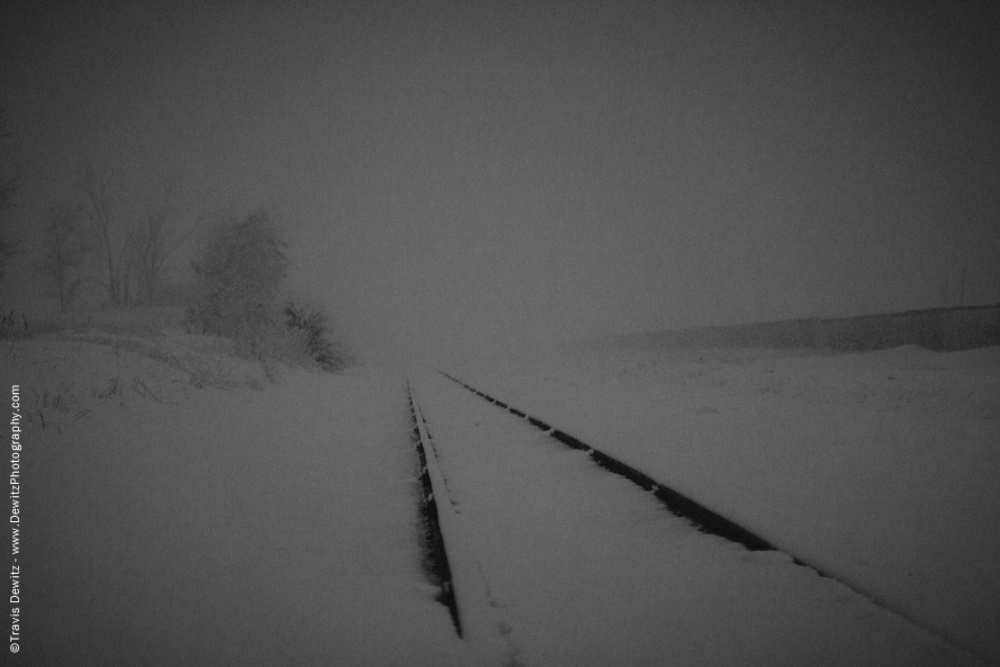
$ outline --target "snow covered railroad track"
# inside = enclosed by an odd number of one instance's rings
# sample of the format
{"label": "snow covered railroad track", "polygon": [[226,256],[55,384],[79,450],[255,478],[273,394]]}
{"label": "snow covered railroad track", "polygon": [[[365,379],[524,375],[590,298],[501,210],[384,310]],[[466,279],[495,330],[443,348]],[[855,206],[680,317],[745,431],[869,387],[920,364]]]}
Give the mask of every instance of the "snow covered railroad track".
{"label": "snow covered railroad track", "polygon": [[[518,667],[521,649],[510,635],[511,627],[506,618],[503,605],[493,593],[474,542],[470,537],[440,465],[438,452],[408,380],[407,389],[411,417],[413,424],[412,436],[420,463],[422,496],[421,501],[421,515],[425,530],[424,539],[425,569],[431,582],[441,590],[435,599],[447,607],[459,638],[474,640],[469,647],[469,656],[475,665],[486,667],[495,663],[507,667]],[[453,563],[448,554],[449,547],[460,555]]]}
{"label": "snow covered railroad track", "polygon": [[478,665],[638,665],[642,664],[775,665],[976,665],[976,658],[830,578],[822,577],[761,540],[756,549],[696,530],[685,520],[663,510],[659,494],[639,492],[630,476],[610,475],[595,465],[591,447],[550,447],[555,429],[505,405],[502,412],[438,373],[413,377],[414,412],[427,440],[443,535],[454,578],[454,591],[466,645]]}
{"label": "snow covered railroad track", "polygon": [[[574,449],[586,452],[595,463],[602,468],[623,477],[656,496],[672,514],[685,519],[702,532],[719,536],[742,545],[752,551],[782,551],[762,538],[665,485],[657,482],[644,473],[582,442],[576,438],[477,389],[446,373],[441,372],[444,376],[481,398],[527,421],[551,437]],[[827,576],[817,568],[809,565],[792,556],[794,563],[811,568],[823,576]]]}
{"label": "snow covered railroad track", "polygon": [[407,382],[407,390],[410,413],[413,425],[412,439],[418,455],[421,487],[420,514],[424,530],[422,547],[425,559],[424,566],[425,571],[432,584],[441,589],[435,599],[447,608],[458,636],[462,638],[462,627],[454,592],[452,575],[440,523],[440,513],[434,491],[435,479],[440,490],[444,492],[443,481],[437,468],[435,453],[432,448],[429,457],[425,443],[430,444],[430,440],[423,417],[413,399],[412,390]]}

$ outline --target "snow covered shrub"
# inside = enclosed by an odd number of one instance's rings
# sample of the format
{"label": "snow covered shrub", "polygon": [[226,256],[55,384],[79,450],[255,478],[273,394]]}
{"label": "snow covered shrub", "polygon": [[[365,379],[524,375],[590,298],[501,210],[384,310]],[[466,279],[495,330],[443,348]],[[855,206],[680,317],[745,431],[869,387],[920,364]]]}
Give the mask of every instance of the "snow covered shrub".
{"label": "snow covered shrub", "polygon": [[229,218],[216,228],[200,258],[194,265],[198,283],[195,302],[186,312],[185,323],[190,332],[224,337],[233,341],[236,355],[259,360],[269,358],[293,365],[318,365],[329,372],[339,370],[347,366],[346,353],[330,340],[327,318],[314,308],[297,306],[288,301],[283,308],[276,303],[280,284],[287,274],[288,262],[284,254],[285,244],[267,211],[258,211],[241,218]]}
{"label": "snow covered shrub", "polygon": [[297,306],[290,301],[285,304],[284,311],[288,329],[299,332],[304,336],[305,353],[325,370],[333,372],[342,369],[347,366],[347,360],[345,352],[337,345],[329,339],[329,330],[327,317],[322,313],[309,306]]}
{"label": "snow covered shrub", "polygon": [[274,326],[274,304],[281,280],[287,275],[288,262],[284,253],[285,244],[269,213],[261,210],[239,218],[230,218],[216,228],[201,258],[194,265],[199,284],[198,294],[195,304],[187,310],[186,325],[200,333],[227,337],[236,341],[239,352],[249,356],[259,356],[261,343],[268,329]]}

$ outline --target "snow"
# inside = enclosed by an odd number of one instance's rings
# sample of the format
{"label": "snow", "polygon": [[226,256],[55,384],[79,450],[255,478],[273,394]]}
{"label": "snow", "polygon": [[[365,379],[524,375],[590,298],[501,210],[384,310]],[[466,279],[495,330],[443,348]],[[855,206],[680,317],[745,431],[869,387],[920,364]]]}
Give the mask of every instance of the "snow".
{"label": "snow", "polygon": [[[187,374],[130,349],[73,340],[4,341],[4,382],[19,382],[26,407],[32,411],[24,453],[21,660],[44,665],[215,665],[228,664],[449,665],[463,649],[420,571],[414,496],[415,470],[401,378],[370,373],[346,377],[287,370],[279,382],[257,391],[250,364],[202,352],[216,364],[216,383],[195,388],[196,373]],[[105,389],[120,375],[124,391],[108,394]],[[152,390],[149,396],[136,389],[136,378]]]}
{"label": "snow", "polygon": [[863,355],[744,358],[717,354],[690,358],[647,352],[577,353],[514,361],[497,359],[448,371],[637,467],[843,580],[884,607],[775,553],[752,552],[691,530],[646,493],[431,371],[410,377],[430,432],[445,493],[436,488],[467,633],[461,641],[422,572],[417,509],[417,469],[403,373],[367,368],[337,375],[254,364],[230,357],[220,341],[176,334],[142,336],[93,330],[0,343],[4,384],[20,383],[27,423],[23,473],[22,660],[25,664],[599,665],[604,664],[980,664],[938,637],[1000,662],[993,629],[999,626],[997,456],[1000,354],[994,349],[942,355],[909,349]]}
{"label": "snow", "polygon": [[477,611],[491,605],[499,610],[495,629],[479,626],[478,635],[504,635],[510,646],[507,657],[528,665],[759,664],[780,665],[959,664],[962,658],[934,638],[829,579],[792,564],[790,557],[773,553],[751,553],[718,537],[702,535],[665,511],[651,494],[638,492],[632,483],[598,469],[583,452],[568,449],[518,418],[500,410],[443,378],[425,377],[414,391],[431,428],[449,493],[465,533],[448,546],[452,561],[477,561],[490,595],[487,604],[465,604]]}
{"label": "snow", "polygon": [[783,549],[925,627],[1000,663],[1000,567],[1000,496],[994,491],[1000,468],[1000,348],[944,353],[906,347],[873,353],[838,355],[764,352],[564,351],[561,355],[529,359],[493,358],[455,370],[460,379],[605,451],[748,528]]}

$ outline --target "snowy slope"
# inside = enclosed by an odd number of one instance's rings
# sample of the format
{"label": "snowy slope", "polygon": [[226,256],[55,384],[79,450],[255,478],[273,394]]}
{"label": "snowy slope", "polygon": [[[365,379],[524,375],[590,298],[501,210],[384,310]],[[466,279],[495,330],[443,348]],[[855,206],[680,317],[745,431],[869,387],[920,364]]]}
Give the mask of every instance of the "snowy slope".
{"label": "snowy slope", "polygon": [[1000,495],[995,492],[1000,467],[1000,352],[997,348],[938,354],[913,347],[873,353],[832,356],[725,352],[681,354],[621,350],[609,353],[577,352],[535,359],[493,358],[456,370],[460,378],[598,447],[749,528],[794,555],[816,565],[892,609],[995,662],[1000,662]]}

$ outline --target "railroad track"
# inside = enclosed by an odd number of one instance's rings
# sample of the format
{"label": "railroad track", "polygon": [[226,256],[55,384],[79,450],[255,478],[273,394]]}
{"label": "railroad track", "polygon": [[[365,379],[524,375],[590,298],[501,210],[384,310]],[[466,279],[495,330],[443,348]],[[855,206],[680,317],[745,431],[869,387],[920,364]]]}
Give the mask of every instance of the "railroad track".
{"label": "railroad track", "polygon": [[[484,393],[446,373],[441,374],[481,398],[525,420],[554,439],[573,449],[587,453],[595,464],[612,473],[622,476],[646,491],[652,492],[673,515],[684,519],[701,532],[713,534],[742,545],[752,551],[781,551],[768,541],[667,486],[654,480],[644,473],[620,461],[537,418]],[[822,575],[818,568],[808,565],[793,555],[793,562],[799,565],[810,567]]]}
{"label": "railroad track", "polygon": [[452,574],[441,526],[441,515],[433,487],[444,490],[445,486],[422,414],[414,401],[412,390],[407,380],[407,391],[410,413],[413,426],[411,440],[416,450],[419,463],[420,496],[419,511],[422,527],[422,550],[424,554],[424,570],[431,583],[440,590],[434,598],[447,608],[458,636],[462,637],[462,626],[456,600]]}
{"label": "railroad track", "polygon": [[[803,574],[797,575],[783,567],[781,578],[796,580],[796,586],[818,588],[809,577],[819,575],[833,586],[843,586],[860,596],[855,605],[873,604],[955,650],[961,650],[947,639],[864,592],[833,577],[715,511],[554,426],[443,372],[431,395],[437,400],[429,420],[419,402],[420,392],[407,380],[413,442],[419,463],[425,573],[438,590],[437,601],[447,607],[458,637],[491,646],[485,653],[505,656],[503,665],[519,665],[524,644],[517,620],[532,615],[531,604],[520,598],[532,598],[536,606],[550,605],[547,599],[521,584],[543,570],[549,578],[560,578],[573,568],[605,568],[616,555],[618,543],[626,552],[634,538],[613,535],[607,539],[609,558],[586,560],[585,554],[568,566],[547,567],[542,558],[562,558],[566,540],[543,526],[560,526],[556,530],[589,539],[594,530],[586,523],[569,524],[584,513],[581,500],[563,502],[569,492],[556,487],[576,485],[578,495],[596,514],[617,498],[630,498],[624,517],[651,495],[671,517],[656,521],[643,514],[642,525],[653,531],[662,526],[660,533],[649,538],[658,541],[667,557],[676,542],[692,542],[683,531],[719,537],[744,549],[726,550],[726,558],[741,558],[737,553],[777,553]],[[545,500],[526,502],[515,481],[537,468],[545,468],[544,485],[551,487]],[[516,422],[500,427],[501,413],[459,401],[462,389],[530,425],[544,440],[523,435]],[[509,562],[526,560],[523,553],[547,539],[559,542],[555,548],[538,548],[542,555],[514,574]],[[491,419],[506,435],[483,439],[480,423]],[[715,542],[697,542],[705,553],[696,560],[711,561],[719,549]],[[654,588],[671,575],[667,570],[653,568],[647,576]],[[553,453],[561,450],[538,447],[545,439],[555,441],[576,453],[572,456]],[[634,586],[633,596],[644,594],[643,582],[630,581],[621,574],[621,587]],[[580,584],[571,576],[549,595],[557,595]],[[506,514],[522,516],[527,531],[501,516]],[[612,478],[627,480],[645,494],[630,492]],[[588,474],[579,454],[585,454],[594,472]],[[524,512],[512,512],[505,505],[522,503]],[[428,424],[443,435],[443,443],[437,443]],[[455,425],[463,419],[452,412],[456,409],[466,415],[464,425]],[[585,480],[573,482],[572,476],[589,475]],[[539,463],[520,461],[538,455]],[[604,494],[612,499],[606,502],[593,498]],[[756,591],[757,598],[769,596],[766,591]],[[592,606],[600,606],[603,600],[596,598]],[[630,558],[621,554],[625,568]],[[534,623],[545,623],[551,613]],[[504,491],[496,488],[511,483]],[[500,452],[510,442],[509,451]]]}

